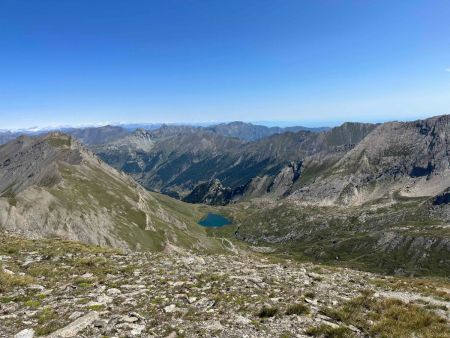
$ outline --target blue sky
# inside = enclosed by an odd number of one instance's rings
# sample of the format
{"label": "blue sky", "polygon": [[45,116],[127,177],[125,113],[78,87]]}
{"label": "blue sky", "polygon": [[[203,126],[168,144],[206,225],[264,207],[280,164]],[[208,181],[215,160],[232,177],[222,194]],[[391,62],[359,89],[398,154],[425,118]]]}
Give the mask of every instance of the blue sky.
{"label": "blue sky", "polygon": [[450,112],[450,2],[427,0],[382,1],[284,0],[204,0],[119,1],[77,0],[0,0],[0,129],[37,126],[118,122],[190,122],[244,120],[249,121],[294,121],[308,125],[333,124],[343,121],[363,121],[406,120]]}

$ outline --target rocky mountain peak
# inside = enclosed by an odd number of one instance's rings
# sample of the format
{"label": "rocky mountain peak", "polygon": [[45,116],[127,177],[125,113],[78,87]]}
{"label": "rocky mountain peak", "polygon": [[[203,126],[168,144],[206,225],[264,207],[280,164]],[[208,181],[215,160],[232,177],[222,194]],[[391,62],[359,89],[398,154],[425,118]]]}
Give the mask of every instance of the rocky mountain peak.
{"label": "rocky mountain peak", "polygon": [[147,138],[151,138],[151,132],[143,128],[138,128],[131,134],[137,137]]}

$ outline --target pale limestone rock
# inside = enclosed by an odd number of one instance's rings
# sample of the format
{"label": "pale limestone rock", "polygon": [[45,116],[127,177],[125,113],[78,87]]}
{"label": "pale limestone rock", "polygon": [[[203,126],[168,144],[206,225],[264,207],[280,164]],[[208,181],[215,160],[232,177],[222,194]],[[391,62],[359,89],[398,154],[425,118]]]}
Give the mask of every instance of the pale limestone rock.
{"label": "pale limestone rock", "polygon": [[91,312],[77,319],[65,327],[58,330],[54,332],[47,336],[47,338],[65,338],[76,337],[78,333],[93,323],[94,321],[99,319],[99,314],[96,312]]}

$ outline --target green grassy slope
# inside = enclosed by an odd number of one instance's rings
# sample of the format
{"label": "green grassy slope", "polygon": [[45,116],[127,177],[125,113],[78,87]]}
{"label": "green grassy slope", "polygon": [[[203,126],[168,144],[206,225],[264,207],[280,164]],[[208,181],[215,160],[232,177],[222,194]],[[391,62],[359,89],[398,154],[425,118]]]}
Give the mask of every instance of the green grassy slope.
{"label": "green grassy slope", "polygon": [[256,246],[268,246],[278,254],[285,255],[295,258],[348,266],[386,273],[450,276],[450,229],[437,214],[431,215],[428,210],[429,206],[426,199],[414,198],[409,199],[399,198],[394,204],[387,204],[383,201],[357,207],[347,208],[334,206],[330,207],[300,206],[285,201],[281,202],[257,201],[232,205],[222,208],[222,213],[233,219],[234,225],[212,230],[215,236],[225,236],[238,239]]}
{"label": "green grassy slope", "polygon": [[[128,248],[136,250],[158,250],[182,248],[210,252],[226,251],[220,242],[208,237],[204,228],[197,224],[206,211],[205,207],[190,205],[159,194],[148,192],[127,176],[113,169],[98,159],[68,136],[60,134],[52,134],[43,138],[37,139],[23,149],[14,149],[19,154],[14,158],[20,158],[20,153],[27,153],[26,158],[21,159],[20,165],[26,166],[28,158],[36,158],[34,173],[46,178],[37,183],[29,182],[23,189],[15,191],[13,196],[0,197],[0,228],[10,231],[23,233],[31,237],[49,237],[54,236],[82,241],[88,243]],[[20,186],[21,181],[26,181],[31,175],[26,171],[22,177],[18,174],[13,184]],[[75,153],[78,161],[66,160],[73,158]],[[45,174],[51,166],[50,175]],[[51,153],[53,158],[44,157]],[[55,176],[55,180],[47,179]]]}

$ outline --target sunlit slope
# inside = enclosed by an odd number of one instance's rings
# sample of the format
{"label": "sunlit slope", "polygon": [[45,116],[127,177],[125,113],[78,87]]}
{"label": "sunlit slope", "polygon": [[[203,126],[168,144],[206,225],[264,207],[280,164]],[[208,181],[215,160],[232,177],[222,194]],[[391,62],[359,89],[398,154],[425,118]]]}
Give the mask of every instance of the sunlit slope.
{"label": "sunlit slope", "polygon": [[215,251],[221,248],[213,239],[207,238],[205,230],[196,224],[202,215],[198,208],[170,198],[146,191],[127,176],[106,165],[72,138],[62,134],[50,134],[41,138],[24,138],[13,141],[0,148],[1,163],[0,180],[1,193],[0,202],[0,227],[6,230],[25,234],[30,237],[36,238],[56,236],[90,243],[142,250],[157,250],[183,248]]}

